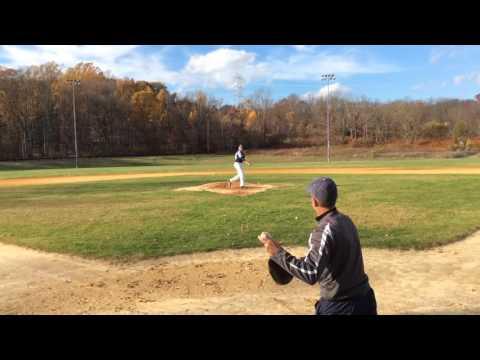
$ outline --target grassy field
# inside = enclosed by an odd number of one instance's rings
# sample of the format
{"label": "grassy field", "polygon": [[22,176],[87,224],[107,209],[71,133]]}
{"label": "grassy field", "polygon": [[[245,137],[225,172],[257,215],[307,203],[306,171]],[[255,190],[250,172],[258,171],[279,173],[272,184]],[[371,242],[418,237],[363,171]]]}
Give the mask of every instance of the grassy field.
{"label": "grassy field", "polygon": [[[313,177],[309,175],[254,175],[247,181],[283,185],[284,187],[246,197],[234,197],[205,192],[173,192],[177,188],[224,180],[217,176],[193,176],[40,186],[0,188],[0,241],[44,250],[92,257],[116,259],[132,259],[220,249],[258,246],[256,236],[262,231],[269,231],[286,245],[305,245],[309,232],[314,224],[313,214],[304,189]],[[452,242],[465,236],[480,228],[480,208],[479,175],[332,175],[339,185],[339,209],[352,217],[359,229],[363,246],[384,248],[419,249]],[[93,159],[81,163],[92,168],[66,169],[66,162],[46,162],[6,163],[0,164],[0,178],[31,177],[143,172],[231,169],[231,156],[172,156],[158,157],[113,159]],[[259,167],[389,167],[412,168],[461,167],[479,166],[479,157],[459,159],[375,161],[349,161],[327,164],[311,157],[281,158],[268,155],[252,155],[251,160]]]}
{"label": "grassy field", "polygon": [[[141,173],[178,172],[232,170],[232,155],[187,155],[185,156],[161,156],[139,157],[79,159],[79,169],[71,168],[74,164],[73,160],[40,160],[34,161],[0,162],[0,179],[45,177],[54,176],[70,176]],[[249,160],[253,163],[252,169],[281,168],[378,168],[411,169],[458,168],[480,167],[480,156],[476,155],[457,159],[406,159],[374,160],[344,160],[327,163],[322,155],[280,156],[260,153],[249,156]]]}

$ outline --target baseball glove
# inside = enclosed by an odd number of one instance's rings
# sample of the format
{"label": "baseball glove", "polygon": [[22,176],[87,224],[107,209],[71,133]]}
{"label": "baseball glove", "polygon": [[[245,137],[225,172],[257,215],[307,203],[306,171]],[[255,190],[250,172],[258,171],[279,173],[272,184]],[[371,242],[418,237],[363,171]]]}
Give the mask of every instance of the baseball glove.
{"label": "baseball glove", "polygon": [[269,259],[268,262],[269,272],[272,278],[277,284],[281,285],[285,285],[289,283],[290,283],[293,278],[293,276],[288,272],[281,267],[271,259]]}

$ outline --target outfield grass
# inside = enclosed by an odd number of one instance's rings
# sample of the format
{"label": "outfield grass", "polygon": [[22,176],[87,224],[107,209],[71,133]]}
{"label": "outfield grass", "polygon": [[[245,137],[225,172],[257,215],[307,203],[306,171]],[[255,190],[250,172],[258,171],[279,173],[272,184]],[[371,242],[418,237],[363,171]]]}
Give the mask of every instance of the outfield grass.
{"label": "outfield grass", "polygon": [[[161,156],[118,158],[96,158],[79,160],[80,168],[72,168],[74,160],[47,160],[8,162],[0,162],[0,179],[45,177],[54,176],[100,175],[113,174],[173,172],[208,171],[218,171],[222,170],[233,171],[232,165],[233,161],[231,155],[189,155],[185,156]],[[459,167],[468,168],[480,166],[480,159],[478,155],[457,159],[430,159],[362,160],[336,161],[328,163],[321,156],[286,156],[255,154],[248,157],[253,164],[252,169],[284,168],[369,168],[418,169],[449,168],[455,168]]]}
{"label": "outfield grass", "polygon": [[[284,187],[246,197],[235,197],[206,192],[173,192],[175,188],[225,180],[214,176],[192,176],[59,185],[0,188],[0,241],[44,250],[92,257],[116,259],[132,259],[220,249],[258,246],[257,235],[262,231],[268,231],[287,245],[305,245],[314,221],[308,198],[304,190],[313,176],[299,175],[261,175],[248,178],[252,182],[289,185]],[[421,249],[451,242],[470,234],[480,227],[480,177],[473,175],[332,175],[339,185],[340,196],[338,208],[350,216],[358,226],[363,246],[384,248]],[[183,161],[192,169],[189,157],[175,160],[171,157],[172,164],[152,166],[158,169],[186,165],[177,163]],[[223,167],[226,159],[205,158],[202,170],[218,161]],[[470,165],[472,159],[447,160]],[[99,169],[99,171],[113,172],[115,168]],[[34,170],[43,173],[51,171],[66,171],[61,170]],[[137,167],[121,167],[122,171]]]}

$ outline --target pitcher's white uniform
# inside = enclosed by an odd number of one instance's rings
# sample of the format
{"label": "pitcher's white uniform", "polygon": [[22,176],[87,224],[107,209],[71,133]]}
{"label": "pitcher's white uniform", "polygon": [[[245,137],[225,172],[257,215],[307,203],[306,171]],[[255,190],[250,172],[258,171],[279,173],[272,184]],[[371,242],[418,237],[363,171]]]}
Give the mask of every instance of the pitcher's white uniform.
{"label": "pitcher's white uniform", "polygon": [[234,167],[237,171],[237,175],[231,178],[230,182],[236,181],[240,178],[240,186],[243,187],[244,185],[244,178],[243,163],[245,160],[245,155],[242,151],[238,150],[235,154],[235,158]]}

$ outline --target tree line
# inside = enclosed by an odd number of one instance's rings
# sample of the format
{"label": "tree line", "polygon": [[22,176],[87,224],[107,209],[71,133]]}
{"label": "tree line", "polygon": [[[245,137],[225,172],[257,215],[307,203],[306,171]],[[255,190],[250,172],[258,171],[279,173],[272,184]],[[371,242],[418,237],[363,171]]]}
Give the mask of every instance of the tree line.
{"label": "tree line", "polygon": [[[91,63],[81,63],[63,71],[58,64],[52,62],[41,65],[17,69],[0,67],[0,160],[10,160],[71,157],[74,153],[72,85],[68,80],[77,79],[82,81],[76,89],[77,138],[79,155],[83,157],[176,154],[219,153],[232,151],[240,142],[249,148],[324,145],[326,136],[326,100],[321,98],[304,98],[294,94],[274,102],[267,88],[258,90],[235,106],[227,104],[200,91],[184,96],[170,92],[163,83],[115,78]],[[424,101],[401,100],[389,102],[378,102],[363,98],[357,99],[333,96],[330,100],[331,112],[332,143],[368,146],[399,140],[412,144],[421,139],[439,139],[452,138],[453,143],[465,146],[470,138],[478,135],[480,122],[480,100],[465,100],[451,99]]]}

